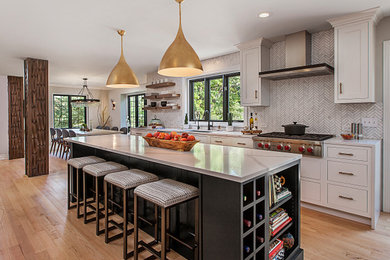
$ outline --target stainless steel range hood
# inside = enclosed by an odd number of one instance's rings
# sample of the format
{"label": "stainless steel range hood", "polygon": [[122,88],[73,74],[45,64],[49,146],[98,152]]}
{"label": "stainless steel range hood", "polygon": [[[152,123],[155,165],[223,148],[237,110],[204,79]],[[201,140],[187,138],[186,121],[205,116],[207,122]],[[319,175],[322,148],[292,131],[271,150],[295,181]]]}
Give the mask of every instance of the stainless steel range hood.
{"label": "stainless steel range hood", "polygon": [[259,77],[264,79],[275,80],[290,79],[294,78],[309,77],[323,75],[328,75],[333,74],[334,70],[333,67],[325,63],[311,65],[311,35],[306,31],[303,31],[288,35],[287,34],[285,43],[286,45],[286,68],[268,71],[260,72]]}

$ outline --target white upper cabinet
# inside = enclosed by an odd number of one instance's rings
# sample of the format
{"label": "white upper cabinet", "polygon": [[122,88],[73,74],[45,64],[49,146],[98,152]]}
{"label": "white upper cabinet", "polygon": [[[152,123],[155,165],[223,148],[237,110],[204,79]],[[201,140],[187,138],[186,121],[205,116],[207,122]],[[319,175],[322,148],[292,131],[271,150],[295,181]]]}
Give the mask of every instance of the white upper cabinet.
{"label": "white upper cabinet", "polygon": [[241,90],[241,106],[269,106],[269,81],[264,79],[259,78],[259,72],[269,70],[270,56],[269,48],[271,47],[272,43],[263,38],[259,38],[250,42],[242,43],[236,46],[240,49],[240,62]]}
{"label": "white upper cabinet", "polygon": [[375,27],[377,8],[353,14],[342,17],[329,20],[334,28],[335,38],[335,44],[334,48],[335,52],[335,103],[362,103],[375,102]]}

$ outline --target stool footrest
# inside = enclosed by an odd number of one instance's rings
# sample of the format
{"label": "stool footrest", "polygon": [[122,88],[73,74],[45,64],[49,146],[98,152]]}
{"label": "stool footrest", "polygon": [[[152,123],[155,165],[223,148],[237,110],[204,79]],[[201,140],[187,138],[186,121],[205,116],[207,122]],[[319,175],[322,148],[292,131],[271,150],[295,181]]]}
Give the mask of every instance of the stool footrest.
{"label": "stool footrest", "polygon": [[[161,258],[161,252],[159,252],[152,247],[153,245],[157,244],[157,241],[155,240],[149,243],[147,243],[142,240],[140,240],[139,243],[141,247],[142,248],[138,248],[138,252],[141,252],[145,249],[154,255],[155,257],[160,258]],[[131,257],[133,256],[134,252],[132,252],[128,253],[130,254],[132,253]]]}
{"label": "stool footrest", "polygon": [[[109,243],[118,239],[123,238],[123,232],[121,232],[113,236],[108,238],[107,243]],[[131,230],[130,228],[127,232],[127,236],[131,235],[134,231],[133,227]],[[115,227],[113,226],[109,228],[108,227],[109,231],[111,231],[110,228],[114,228],[115,230]]]}
{"label": "stool footrest", "polygon": [[191,250],[193,250],[198,246],[195,242],[193,245],[189,245],[191,244],[186,243],[175,236],[171,233],[167,232],[167,236],[168,236],[172,239],[173,239],[183,245]]}

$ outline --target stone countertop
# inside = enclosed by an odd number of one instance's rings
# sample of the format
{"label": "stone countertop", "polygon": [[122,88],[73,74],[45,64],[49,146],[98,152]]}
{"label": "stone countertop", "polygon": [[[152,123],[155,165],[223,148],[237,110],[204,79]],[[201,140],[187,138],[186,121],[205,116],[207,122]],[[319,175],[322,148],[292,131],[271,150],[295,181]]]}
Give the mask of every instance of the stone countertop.
{"label": "stone countertop", "polygon": [[344,138],[339,137],[335,137],[324,141],[325,144],[343,145],[356,146],[370,146],[368,147],[376,146],[381,144],[382,140],[376,139],[364,139],[356,140],[358,139],[346,140],[342,139]]}
{"label": "stone countertop", "polygon": [[70,142],[116,153],[125,155],[174,167],[233,181],[241,183],[274,170],[299,161],[302,157],[301,155],[244,148],[199,143],[189,152],[182,152],[160,148],[150,147],[140,136],[128,135],[107,135],[103,136],[87,136],[77,137],[66,139]]}
{"label": "stone countertop", "polygon": [[239,131],[227,132],[229,131],[214,130],[209,132],[205,131],[197,132],[196,129],[169,129],[171,128],[159,129],[140,128],[136,128],[133,130],[139,130],[147,132],[156,132],[154,131],[169,132],[174,131],[180,133],[186,132],[192,135],[207,135],[212,136],[231,137],[248,138],[253,139],[251,138],[257,135],[245,135],[243,134]]}

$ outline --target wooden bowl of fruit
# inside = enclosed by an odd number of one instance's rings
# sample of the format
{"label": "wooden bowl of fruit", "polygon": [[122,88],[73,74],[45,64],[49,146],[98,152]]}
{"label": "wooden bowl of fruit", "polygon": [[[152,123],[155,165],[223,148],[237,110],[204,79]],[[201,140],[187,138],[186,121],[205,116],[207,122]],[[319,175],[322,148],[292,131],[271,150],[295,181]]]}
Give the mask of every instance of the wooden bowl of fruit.
{"label": "wooden bowl of fruit", "polygon": [[156,132],[154,134],[150,133],[143,137],[148,144],[153,147],[163,148],[168,149],[179,151],[189,151],[200,141],[194,139],[196,138],[192,135],[188,135],[187,133],[183,133],[180,135],[175,132],[168,133],[164,133]]}
{"label": "wooden bowl of fruit", "polygon": [[341,134],[341,137],[345,140],[350,140],[354,138],[354,134]]}

